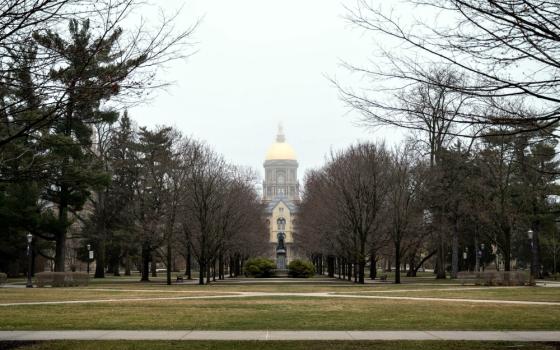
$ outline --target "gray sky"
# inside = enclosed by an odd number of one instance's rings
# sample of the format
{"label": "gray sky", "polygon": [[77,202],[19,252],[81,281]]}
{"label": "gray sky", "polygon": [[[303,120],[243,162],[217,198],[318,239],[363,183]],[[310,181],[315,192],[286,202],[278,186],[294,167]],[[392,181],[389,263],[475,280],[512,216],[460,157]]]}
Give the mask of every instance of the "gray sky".
{"label": "gray sky", "polygon": [[342,17],[345,12],[340,0],[292,0],[276,1],[254,0],[165,0],[165,9],[170,10],[185,5],[179,22],[187,26],[199,18],[204,18],[194,36],[198,52],[186,61],[174,62],[161,78],[175,81],[174,85],[158,94],[149,104],[138,106],[131,110],[131,116],[141,125],[173,125],[184,133],[205,141],[232,163],[253,167],[262,173],[262,164],[268,147],[274,140],[278,123],[282,121],[287,140],[295,149],[300,164],[299,177],[301,181],[306,170],[321,166],[330,148],[339,149],[359,140],[386,140],[391,142],[398,138],[398,133],[388,128],[373,133],[354,125],[357,115],[349,111],[338,98],[337,92],[325,75],[350,83],[348,73],[339,66],[340,60],[363,64],[373,52],[372,38],[349,26]]}

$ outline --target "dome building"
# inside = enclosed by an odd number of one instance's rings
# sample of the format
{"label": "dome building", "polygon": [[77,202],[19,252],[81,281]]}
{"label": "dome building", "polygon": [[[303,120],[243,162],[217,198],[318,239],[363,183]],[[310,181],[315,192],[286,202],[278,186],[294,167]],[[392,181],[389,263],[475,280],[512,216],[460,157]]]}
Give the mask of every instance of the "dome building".
{"label": "dome building", "polygon": [[297,208],[296,204],[299,200],[299,185],[297,175],[298,164],[294,150],[286,141],[282,126],[279,126],[276,141],[268,149],[264,163],[265,176],[263,183],[263,201],[266,205],[267,222],[269,229],[269,240],[271,247],[271,256],[275,259],[278,269],[282,270],[287,268],[288,263],[297,256],[294,250],[294,236]]}

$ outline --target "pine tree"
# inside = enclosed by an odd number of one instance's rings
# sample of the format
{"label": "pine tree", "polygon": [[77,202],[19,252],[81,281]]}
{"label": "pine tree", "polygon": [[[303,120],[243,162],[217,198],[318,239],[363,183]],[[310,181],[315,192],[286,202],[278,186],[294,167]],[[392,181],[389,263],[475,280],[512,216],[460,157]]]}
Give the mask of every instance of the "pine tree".
{"label": "pine tree", "polygon": [[56,244],[55,257],[55,271],[65,271],[65,246],[68,228],[73,224],[72,214],[82,210],[93,189],[105,187],[110,179],[92,150],[93,123],[114,122],[118,116],[117,112],[107,107],[103,103],[119,93],[119,81],[144,59],[124,60],[115,45],[123,30],[117,29],[107,37],[91,38],[89,21],[85,20],[80,24],[76,19],[69,22],[69,40],[50,30],[43,33],[35,33],[34,38],[38,45],[61,59],[50,71],[51,79],[61,87],[67,96],[67,101],[60,116],[52,126],[48,134],[41,140],[50,169],[47,175],[48,182],[43,193],[43,198],[55,204],[57,209],[51,212],[57,217],[57,228],[53,233]]}

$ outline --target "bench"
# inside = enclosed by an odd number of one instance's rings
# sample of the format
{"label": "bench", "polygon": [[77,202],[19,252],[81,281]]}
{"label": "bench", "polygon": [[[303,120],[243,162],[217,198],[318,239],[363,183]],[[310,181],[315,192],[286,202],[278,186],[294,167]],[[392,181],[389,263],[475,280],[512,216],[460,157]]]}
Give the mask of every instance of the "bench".
{"label": "bench", "polygon": [[468,284],[472,284],[479,285],[480,283],[480,273],[472,272],[467,272],[461,271],[463,272],[458,272],[457,276],[457,280],[463,285]]}
{"label": "bench", "polygon": [[176,276],[176,283],[180,283],[184,282],[184,280],[183,276]]}
{"label": "bench", "polygon": [[385,274],[380,276],[380,281],[387,281],[387,275]]}
{"label": "bench", "polygon": [[514,286],[533,285],[534,283],[527,271],[484,271],[482,272],[458,272],[457,278],[463,285],[469,283],[476,285],[493,286]]}

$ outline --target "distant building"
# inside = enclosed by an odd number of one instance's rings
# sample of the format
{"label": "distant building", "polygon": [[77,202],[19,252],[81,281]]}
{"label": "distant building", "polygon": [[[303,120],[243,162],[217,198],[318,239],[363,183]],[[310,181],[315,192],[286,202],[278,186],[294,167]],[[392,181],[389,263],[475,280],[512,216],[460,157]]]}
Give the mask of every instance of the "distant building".
{"label": "distant building", "polygon": [[299,185],[297,175],[298,164],[294,150],[286,141],[282,126],[279,126],[276,141],[269,147],[264,164],[265,176],[263,183],[263,200],[266,205],[267,222],[269,229],[270,254],[276,262],[278,269],[286,269],[288,262],[297,257],[294,245],[294,232],[296,228],[297,210],[297,203],[299,199]]}

